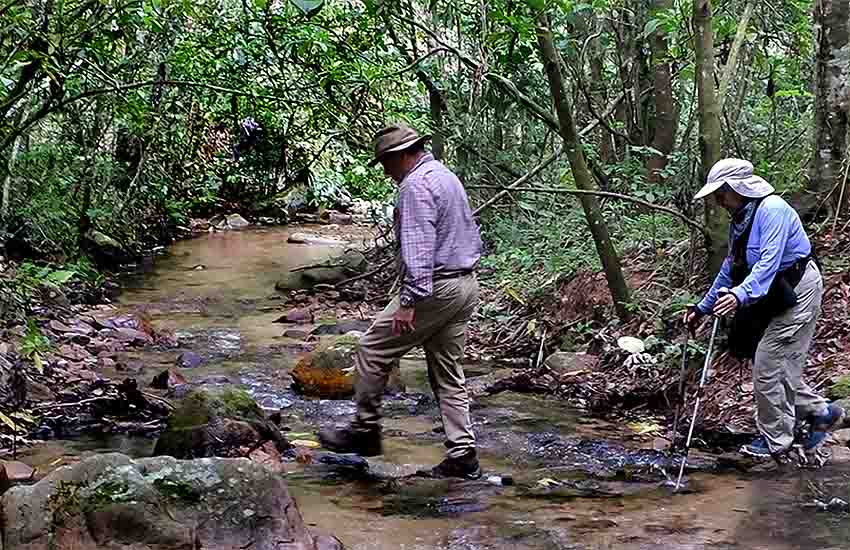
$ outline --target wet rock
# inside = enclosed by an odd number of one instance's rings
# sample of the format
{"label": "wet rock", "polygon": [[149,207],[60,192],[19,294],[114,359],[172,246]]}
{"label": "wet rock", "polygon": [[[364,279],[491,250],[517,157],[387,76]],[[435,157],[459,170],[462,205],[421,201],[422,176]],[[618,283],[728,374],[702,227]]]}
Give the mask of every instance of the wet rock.
{"label": "wet rock", "polygon": [[238,214],[232,214],[226,215],[220,214],[212,217],[208,222],[211,227],[219,230],[240,229],[244,228],[250,225],[250,223]]}
{"label": "wet rock", "polygon": [[312,312],[306,308],[295,308],[288,311],[281,317],[274,321],[278,323],[285,323],[306,324],[314,322],[314,317]]}
{"label": "wet rock", "polygon": [[0,461],[0,469],[5,471],[6,478],[10,484],[26,483],[32,481],[35,474],[34,468],[24,463],[17,461]]}
{"label": "wet rock", "polygon": [[353,223],[353,216],[350,214],[345,214],[333,211],[329,211],[327,219],[328,223],[332,224],[343,225],[349,225]]}
{"label": "wet rock", "polygon": [[190,351],[186,351],[179,355],[176,361],[176,366],[187,369],[196,368],[202,365],[204,361],[202,357],[196,353]]}
{"label": "wet rock", "polygon": [[345,245],[344,241],[328,238],[313,234],[298,232],[300,233],[293,233],[288,237],[287,242],[291,244],[328,245],[326,246]]}
{"label": "wet rock", "polygon": [[559,376],[575,374],[582,372],[594,370],[599,364],[599,358],[593,355],[559,351],[548,356],[544,362],[545,366],[557,372]]}
{"label": "wet rock", "polygon": [[127,259],[128,256],[123,246],[115,239],[95,229],[90,229],[84,236],[82,240],[82,247],[93,256],[97,263],[112,264],[112,265],[120,263]]}
{"label": "wet rock", "polygon": [[610,480],[586,479],[555,479],[547,476],[542,478],[535,484],[520,491],[524,496],[531,497],[545,498],[555,500],[569,500],[577,498],[614,498],[647,493],[657,491],[659,486],[655,483],[643,482],[626,482]]}
{"label": "wet rock", "polygon": [[231,214],[226,217],[228,227],[234,229],[240,229],[246,227],[251,224],[239,214]]}
{"label": "wet rock", "polygon": [[133,328],[121,327],[113,329],[108,329],[100,336],[105,337],[114,337],[119,341],[129,345],[145,345],[153,343],[153,338],[146,333]]}
{"label": "wet rock", "polygon": [[186,378],[180,373],[169,370],[165,370],[153,378],[150,384],[150,388],[165,390],[187,383]]}
{"label": "wet rock", "polygon": [[[284,478],[262,466],[245,459],[212,459],[180,461],[166,456],[133,460],[119,453],[96,455],[73,466],[60,468],[34,486],[10,488],[2,498],[2,539],[7,549],[36,550],[111,550],[119,548],[170,550],[228,550],[248,547],[258,550],[314,550],[317,542],[302,520],[296,504],[289,495]],[[325,537],[328,550],[342,550]]]}
{"label": "wet rock", "polygon": [[70,361],[83,361],[92,358],[91,354],[82,346],[75,344],[66,344],[58,347],[57,352],[58,355]]}
{"label": "wet rock", "polygon": [[[307,396],[328,399],[343,399],[354,395],[355,371],[355,356],[360,340],[346,336],[340,336],[322,343],[313,351],[301,357],[290,373],[293,379],[293,390]],[[390,381],[387,387],[387,393],[396,393],[403,392],[405,388],[400,375],[398,361],[390,373]]]}
{"label": "wet rock", "polygon": [[302,340],[308,337],[310,333],[305,330],[293,329],[289,329],[284,331],[282,336],[288,338],[296,339],[298,340]]}
{"label": "wet rock", "polygon": [[372,324],[372,320],[348,319],[343,319],[332,323],[320,324],[311,331],[311,334],[316,336],[337,335],[344,335],[354,331],[365,332]]}
{"label": "wet rock", "polygon": [[53,400],[56,396],[55,391],[45,384],[27,377],[26,380],[26,395],[28,400],[35,402],[44,402]]}
{"label": "wet rock", "polygon": [[[350,250],[339,256],[330,259],[320,265],[288,272],[284,278],[277,282],[275,288],[280,291],[302,290],[311,288],[315,288],[319,285],[333,285],[351,277],[364,273],[368,266],[365,256],[359,251]],[[300,235],[295,233],[290,239]]]}
{"label": "wet rock", "polygon": [[200,386],[205,385],[222,385],[231,384],[234,382],[224,375],[211,375],[200,379],[195,383]]}
{"label": "wet rock", "polygon": [[246,451],[257,448],[267,441],[273,442],[281,453],[291,446],[281,434],[278,427],[267,419],[253,398],[243,390],[231,388],[214,388],[206,387],[192,390],[180,400],[170,417],[166,429],[155,444],[154,455],[167,455],[179,458],[193,458],[217,456],[243,456]]}
{"label": "wet rock", "polygon": [[110,369],[117,368],[117,364],[113,358],[107,357],[98,357],[97,366],[102,369]]}
{"label": "wet rock", "polygon": [[488,390],[501,381],[509,378],[516,372],[512,369],[511,368],[500,369],[485,375],[467,378],[467,389],[471,397],[476,398],[488,395]]}

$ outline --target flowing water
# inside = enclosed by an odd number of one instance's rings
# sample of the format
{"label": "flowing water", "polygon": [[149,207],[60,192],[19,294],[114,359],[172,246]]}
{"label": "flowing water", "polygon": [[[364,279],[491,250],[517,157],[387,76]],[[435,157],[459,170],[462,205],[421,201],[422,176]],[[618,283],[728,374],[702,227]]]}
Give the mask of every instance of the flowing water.
{"label": "flowing water", "polygon": [[[414,355],[402,361],[402,370],[409,391],[386,401],[386,454],[373,464],[373,476],[362,476],[344,468],[318,464],[287,463],[285,476],[308,525],[337,536],[352,550],[429,549],[506,550],[559,549],[850,548],[848,522],[845,517],[804,507],[814,498],[849,497],[846,454],[836,447],[833,464],[817,472],[737,474],[708,471],[692,472],[686,492],[674,495],[662,482],[676,464],[650,448],[652,443],[619,426],[586,418],[563,401],[507,393],[475,400],[473,416],[485,478],[479,482],[412,480],[404,475],[441,460],[443,451],[436,406],[429,392],[423,361]],[[193,383],[232,384],[247,388],[263,407],[280,412],[291,433],[310,439],[320,426],[345,420],[354,410],[349,401],[306,400],[291,392],[288,371],[304,344],[282,337],[283,326],[272,322],[283,312],[274,284],[289,268],[314,263],[342,250],[338,247],[286,244],[289,229],[278,228],[213,234],[175,244],[141,274],[128,280],[120,302],[122,308],[147,311],[157,327],[173,331],[179,340],[179,350],[130,352],[121,359],[135,367],[136,377],[147,380],[173,364],[181,351],[194,351],[206,360],[201,367],[181,371]],[[29,450],[25,459],[43,472],[96,452],[119,451],[132,456],[148,456],[154,441],[142,438],[112,437],[50,442]],[[467,377],[488,374],[488,366],[467,364]],[[714,461],[696,455],[695,465],[710,471]],[[498,483],[510,476],[513,486]],[[127,373],[103,373],[117,378]]]}

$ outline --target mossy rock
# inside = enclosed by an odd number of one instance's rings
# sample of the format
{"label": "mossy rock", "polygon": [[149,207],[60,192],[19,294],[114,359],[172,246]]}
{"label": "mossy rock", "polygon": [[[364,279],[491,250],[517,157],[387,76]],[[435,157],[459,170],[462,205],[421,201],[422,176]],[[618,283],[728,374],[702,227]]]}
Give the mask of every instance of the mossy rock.
{"label": "mossy rock", "polygon": [[76,464],[56,469],[35,485],[14,487],[0,497],[0,547],[7,549],[103,550],[128,549],[190,550],[228,550],[239,548],[270,550],[284,547],[304,549],[323,548],[342,550],[339,542],[321,547],[303,521],[287,489],[285,478],[262,465],[243,459],[176,460],[170,457],[158,457],[133,460],[118,453],[94,454]]}
{"label": "mossy rock", "polygon": [[208,387],[193,390],[180,400],[168,420],[167,427],[158,440],[154,450],[155,456],[165,455],[180,458],[195,458],[217,456],[241,456],[243,446],[252,448],[268,441],[273,441],[281,452],[290,447],[276,426],[266,418],[262,410],[253,398],[244,390],[232,388],[217,389]]}
{"label": "mossy rock", "polygon": [[[301,357],[290,373],[293,379],[293,390],[306,396],[327,399],[344,399],[354,395],[356,368],[355,358],[360,340],[354,336],[342,335],[322,341],[315,350]],[[396,361],[390,374],[390,378],[387,388],[387,393],[399,393],[405,390],[400,374],[398,361]]]}
{"label": "mossy rock", "polygon": [[837,381],[826,390],[826,397],[834,401],[850,398],[850,376],[843,376],[835,380]]}
{"label": "mossy rock", "polygon": [[323,265],[288,273],[285,277],[277,282],[275,286],[276,290],[280,291],[306,289],[318,284],[334,284],[365,272],[368,266],[367,260],[361,252],[350,250],[339,256],[328,259]]}

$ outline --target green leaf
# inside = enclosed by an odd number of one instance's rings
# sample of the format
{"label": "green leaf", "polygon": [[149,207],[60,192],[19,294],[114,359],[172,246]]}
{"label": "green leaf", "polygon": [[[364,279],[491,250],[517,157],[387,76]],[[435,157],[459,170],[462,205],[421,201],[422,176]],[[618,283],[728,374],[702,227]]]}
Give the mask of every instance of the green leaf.
{"label": "green leaf", "polygon": [[318,13],[324,4],[324,0],[291,0],[291,2],[303,12],[308,18],[313,16]]}
{"label": "green leaf", "polygon": [[47,280],[54,283],[58,284],[62,284],[66,283],[76,275],[76,272],[71,270],[57,270],[59,271],[54,271],[47,276]]}
{"label": "green leaf", "polygon": [[655,18],[648,21],[645,26],[643,30],[643,34],[644,38],[646,38],[653,34],[658,28],[661,23],[660,19]]}
{"label": "green leaf", "polygon": [[0,412],[0,421],[1,421],[5,424],[11,429],[14,431],[12,432],[17,432],[17,424],[10,418],[4,414],[5,413]]}
{"label": "green leaf", "polygon": [[35,352],[32,357],[35,369],[39,374],[43,374],[44,368],[43,361],[40,354],[37,352]]}

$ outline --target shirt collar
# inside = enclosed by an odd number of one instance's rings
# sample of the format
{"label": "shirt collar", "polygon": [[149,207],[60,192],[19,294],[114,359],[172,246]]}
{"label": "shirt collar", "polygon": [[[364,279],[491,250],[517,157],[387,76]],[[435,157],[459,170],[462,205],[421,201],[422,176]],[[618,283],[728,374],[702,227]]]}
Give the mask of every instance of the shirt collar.
{"label": "shirt collar", "polygon": [[426,153],[421,156],[413,167],[406,173],[402,179],[404,181],[423,164],[427,162],[435,160],[433,154],[430,153]]}

